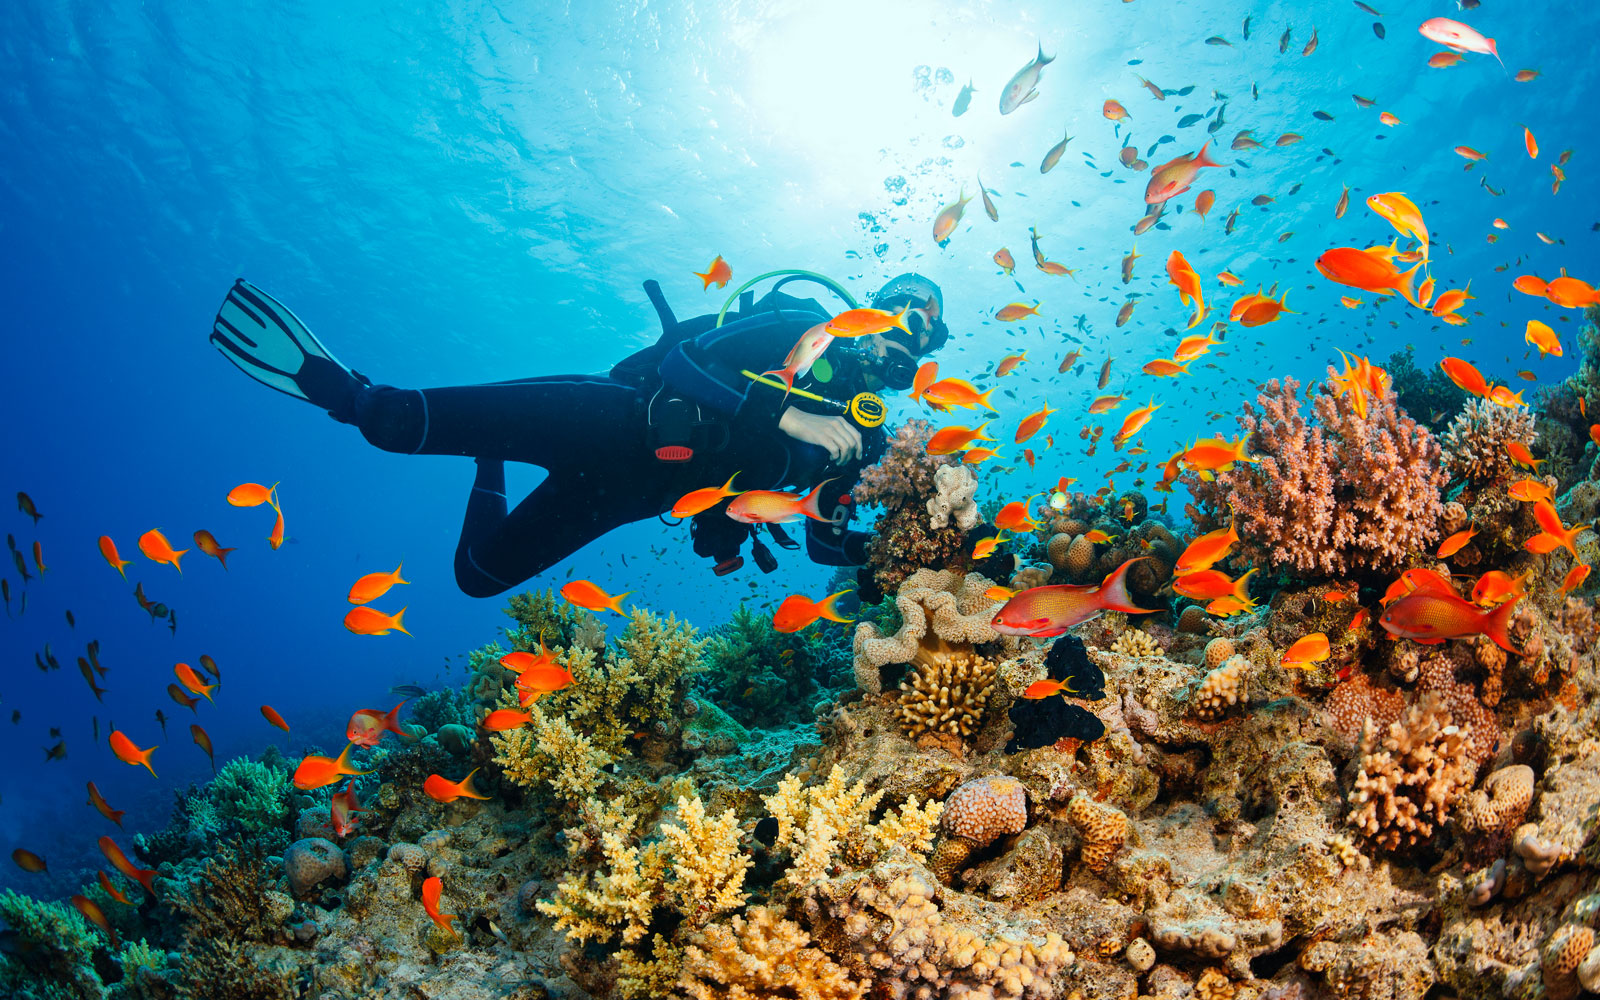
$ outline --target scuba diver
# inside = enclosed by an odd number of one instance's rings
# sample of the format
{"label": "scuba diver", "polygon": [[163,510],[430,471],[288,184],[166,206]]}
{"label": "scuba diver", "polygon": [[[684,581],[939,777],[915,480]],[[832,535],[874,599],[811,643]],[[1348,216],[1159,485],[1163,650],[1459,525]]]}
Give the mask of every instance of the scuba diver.
{"label": "scuba diver", "polygon": [[[684,493],[736,479],[735,490],[823,487],[816,504],[827,521],[807,520],[807,553],[814,562],[832,566],[861,565],[869,532],[849,530],[853,490],[861,469],[879,460],[885,448],[884,406],[873,390],[910,388],[920,359],[948,340],[941,289],[922,275],[905,273],[884,284],[871,299],[872,307],[905,312],[905,329],[838,341],[789,391],[771,377],[804,332],[834,315],[815,300],[786,295],[782,286],[801,279],[822,284],[853,308],[857,303],[840,284],[812,272],[780,270],[753,278],[729,297],[721,312],[678,321],[654,280],[643,284],[664,330],[658,342],[624,359],[604,375],[555,375],[468,386],[408,390],[375,383],[340,363],[286,306],[243,279],[237,280],[217,314],[209,340],[227,359],[260,383],[326,410],[338,421],[355,425],[374,446],[394,453],[471,456],[478,464],[453,564],[459,588],[471,597],[493,597],[525,581],[617,527],[667,513]],[[764,527],[782,548],[799,548],[779,524],[744,524],[726,515],[726,500],[692,518],[694,552],[713,560],[718,576],[740,569],[745,541],[764,573],[778,565],[759,535]],[[548,476],[508,514],[504,469],[506,460],[542,466]],[[777,275],[785,276],[757,301],[749,286]]]}

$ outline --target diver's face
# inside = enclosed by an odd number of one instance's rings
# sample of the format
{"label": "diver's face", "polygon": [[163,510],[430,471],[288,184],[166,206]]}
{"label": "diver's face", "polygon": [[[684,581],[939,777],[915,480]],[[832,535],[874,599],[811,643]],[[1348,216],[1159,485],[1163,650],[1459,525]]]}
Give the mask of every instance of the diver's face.
{"label": "diver's face", "polygon": [[[919,349],[925,353],[931,336],[932,314],[925,308],[907,309],[904,321]],[[919,356],[897,339],[891,339],[883,335],[873,335],[868,337],[866,347],[872,355],[880,359],[889,356],[891,352],[912,360]]]}

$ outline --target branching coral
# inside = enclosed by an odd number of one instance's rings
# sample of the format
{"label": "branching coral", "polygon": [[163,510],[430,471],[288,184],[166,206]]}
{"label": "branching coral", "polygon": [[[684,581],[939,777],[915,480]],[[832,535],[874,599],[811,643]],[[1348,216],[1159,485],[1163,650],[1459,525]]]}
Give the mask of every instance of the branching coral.
{"label": "branching coral", "polygon": [[1538,436],[1535,430],[1533,413],[1526,408],[1501,406],[1486,399],[1470,399],[1441,437],[1444,467],[1453,480],[1464,480],[1476,486],[1485,486],[1514,478],[1517,472],[1507,449],[1508,444],[1516,442],[1531,449]]}
{"label": "branching coral", "polygon": [[103,995],[103,984],[94,967],[93,956],[99,940],[97,934],[76,910],[60,902],[42,902],[8,889],[0,893],[0,918],[15,936],[5,953],[0,953],[0,987],[5,988],[5,995],[23,1000],[99,1000]]}
{"label": "branching coral", "polygon": [[269,892],[265,859],[258,851],[226,849],[208,862],[196,880],[172,900],[174,907],[185,916],[185,941],[178,968],[179,996],[199,998],[232,997],[284,1000],[297,994],[291,978],[269,972],[249,958],[248,943],[268,940],[280,931],[282,918],[288,914],[278,893]]}
{"label": "branching coral", "polygon": [[1195,715],[1202,720],[1213,721],[1220,718],[1233,705],[1248,701],[1248,662],[1244,656],[1235,654],[1218,667],[1210,671],[1196,682],[1190,697]]}
{"label": "branching coral", "polygon": [[1143,630],[1130,628],[1119,634],[1110,647],[1112,652],[1131,657],[1157,657],[1162,655],[1163,650],[1155,638]]}
{"label": "branching coral", "polygon": [[1369,718],[1362,737],[1360,769],[1351,792],[1348,821],[1377,847],[1392,851],[1409,848],[1427,840],[1448,817],[1453,804],[1472,785],[1475,772],[1464,736],[1452,722],[1442,694],[1430,691],[1381,733]]}
{"label": "branching coral", "polygon": [[558,716],[547,716],[538,705],[529,708],[531,719],[529,725],[491,735],[490,739],[496,753],[493,761],[501,766],[507,779],[523,787],[535,787],[547,781],[556,797],[575,806],[594,794],[604,780],[601,770],[613,762],[613,756],[595,747],[587,737],[573,730],[565,718]]}
{"label": "branching coral", "polygon": [[694,936],[684,951],[681,988],[696,1000],[749,1000],[766,997],[792,996],[810,1000],[859,1000],[870,984],[852,978],[847,971],[810,943],[810,936],[799,926],[768,907],[753,907],[746,916],[734,916],[727,924],[713,923]]}
{"label": "branching coral", "polygon": [[[825,682],[836,657],[824,644],[801,633],[779,633],[773,626],[770,614],[755,613],[742,603],[729,620],[711,635],[704,654],[704,671],[695,677],[696,688],[707,693],[738,722],[748,726],[774,727],[811,717],[811,707],[817,700],[819,680]],[[841,632],[845,627],[825,622],[819,628]]]}
{"label": "branching coral", "polygon": [[793,885],[802,886],[824,877],[836,856],[856,865],[868,865],[896,844],[920,859],[931,849],[935,828],[944,807],[938,802],[919,806],[914,796],[901,805],[898,815],[891,810],[877,823],[868,822],[885,793],[882,789],[868,795],[863,782],[847,785],[844,770],[836,765],[823,785],[807,788],[793,774],[782,779],[775,794],[762,800],[779,823],[774,847],[788,852],[793,860],[784,878]]}
{"label": "branching coral", "polygon": [[1190,517],[1211,527],[1227,522],[1232,511],[1241,539],[1237,552],[1262,567],[1289,569],[1302,576],[1337,576],[1362,571],[1388,573],[1437,537],[1436,523],[1442,510],[1440,492],[1447,478],[1440,466],[1440,448],[1430,433],[1401,411],[1392,392],[1369,400],[1365,418],[1355,412],[1351,393],[1336,396],[1324,385],[1312,401],[1313,420],[1302,415],[1298,380],[1271,380],[1257,397],[1260,411],[1246,403],[1239,422],[1259,463],[1241,463],[1210,481],[1189,479],[1197,504],[1189,508]]}
{"label": "branching coral", "polygon": [[995,641],[999,636],[989,623],[999,602],[983,595],[994,583],[978,573],[962,574],[924,569],[912,574],[901,586],[895,602],[903,620],[900,629],[888,637],[868,621],[857,624],[854,641],[856,678],[862,690],[875,694],[881,692],[880,668],[887,664],[911,662],[926,649],[936,654],[952,646],[959,648]]}
{"label": "branching coral", "polygon": [[883,507],[867,549],[867,566],[879,591],[892,593],[906,577],[922,567],[947,568],[965,565],[965,534],[957,527],[930,528],[927,504],[939,494],[934,478],[937,469],[952,464],[947,457],[927,455],[926,445],[934,430],[927,421],[909,420],[897,429],[879,463],[864,470],[852,494],[858,505]]}
{"label": "branching coral", "polygon": [[907,734],[914,738],[928,732],[944,733],[965,739],[971,737],[978,729],[994,685],[997,667],[993,661],[970,651],[955,651],[929,656],[924,650],[913,659],[914,669],[901,685],[897,713]]}

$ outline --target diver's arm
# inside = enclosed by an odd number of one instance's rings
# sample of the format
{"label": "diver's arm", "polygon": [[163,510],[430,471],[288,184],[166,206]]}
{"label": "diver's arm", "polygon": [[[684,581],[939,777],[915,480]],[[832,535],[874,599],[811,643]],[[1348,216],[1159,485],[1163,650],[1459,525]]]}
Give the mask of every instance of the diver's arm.
{"label": "diver's arm", "polygon": [[748,378],[742,371],[762,372],[780,364],[792,345],[785,324],[774,324],[765,331],[756,333],[717,328],[675,345],[661,362],[660,373],[665,384],[674,391],[715,413],[769,429],[777,427],[785,403],[783,390]]}

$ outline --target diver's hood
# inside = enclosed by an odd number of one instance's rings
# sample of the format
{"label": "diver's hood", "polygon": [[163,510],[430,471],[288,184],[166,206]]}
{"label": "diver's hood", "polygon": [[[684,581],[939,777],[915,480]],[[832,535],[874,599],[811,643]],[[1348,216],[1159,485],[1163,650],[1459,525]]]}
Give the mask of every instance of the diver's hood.
{"label": "diver's hood", "polygon": [[897,276],[884,284],[872,297],[872,306],[881,309],[900,305],[913,304],[921,308],[931,301],[933,305],[931,311],[934,318],[941,318],[944,311],[942,292],[936,282],[912,271]]}

